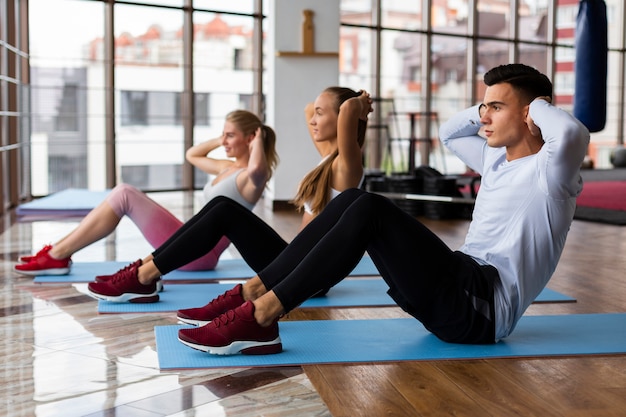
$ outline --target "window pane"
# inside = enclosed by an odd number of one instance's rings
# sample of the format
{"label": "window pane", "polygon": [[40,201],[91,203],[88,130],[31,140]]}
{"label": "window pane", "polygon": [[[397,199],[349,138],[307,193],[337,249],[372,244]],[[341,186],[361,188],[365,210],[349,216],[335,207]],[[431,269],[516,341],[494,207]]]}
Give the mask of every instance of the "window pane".
{"label": "window pane", "polygon": [[183,133],[180,96],[183,88],[183,42],[182,38],[183,16],[181,10],[119,4],[115,8],[115,42],[116,121],[116,160],[120,177],[117,181],[132,184],[145,191],[180,188],[184,158]]}
{"label": "window pane", "polygon": [[623,20],[625,3],[622,1],[606,1],[608,32],[608,46],[610,49],[623,48],[623,34],[625,22]]}
{"label": "window pane", "polygon": [[386,114],[385,123],[388,127],[388,142],[383,151],[382,170],[392,173],[409,172],[409,140],[411,136],[409,113],[423,110],[421,75],[422,64],[421,57],[423,35],[407,32],[388,31],[384,30],[381,35],[381,93],[382,97],[393,100],[386,103],[390,107]]}
{"label": "window pane", "polygon": [[102,47],[104,12],[102,3],[68,0],[30,0],[29,5],[30,46],[31,58],[31,163],[32,195],[44,195],[70,187],[102,189],[105,185],[104,158],[104,119]]}
{"label": "window pane", "polygon": [[120,112],[121,126],[147,125],[147,99],[148,93],[144,91],[121,91],[120,96],[120,106],[121,110]]}
{"label": "window pane", "polygon": [[[339,85],[357,90],[366,90],[376,99],[381,98],[376,96],[374,82],[376,77],[374,65],[375,58],[373,37],[376,33],[372,30],[350,27],[340,27]],[[381,109],[380,102],[373,102],[374,111],[370,116],[370,121],[364,151],[366,168],[378,168],[380,164],[380,132],[381,119],[386,114],[386,110]]]}
{"label": "window pane", "polygon": [[[194,86],[196,106],[196,122],[194,128],[194,142],[199,143],[220,136],[223,130],[225,115],[236,109],[252,110],[251,99],[254,92],[254,79],[256,71],[253,50],[253,29],[254,21],[252,17],[202,12],[195,12],[194,17]],[[207,174],[196,169],[196,188],[202,188],[207,180]],[[211,154],[215,157],[226,157],[221,146]]]}
{"label": "window pane", "polygon": [[[474,104],[470,100],[469,93],[472,80],[467,77],[467,65],[469,40],[463,38],[447,36],[433,36],[431,49],[432,65],[431,79],[432,85],[432,108],[437,114],[437,126],[457,112]],[[467,168],[461,161],[444,147],[440,146],[439,141],[434,139],[430,159],[431,165],[442,172],[451,174],[464,172]],[[438,138],[437,132],[433,138]]]}
{"label": "window pane", "polygon": [[373,46],[373,37],[375,33],[373,30],[348,27],[340,27],[340,48],[339,63],[340,77],[339,81],[341,86],[347,87],[357,90],[363,89],[373,93],[375,75],[374,64],[375,55],[372,50]]}
{"label": "window pane", "polygon": [[510,19],[511,19],[510,12],[511,6],[509,2],[496,2],[489,0],[478,0],[477,4],[478,14],[477,30],[479,36],[494,37],[506,39],[512,38],[511,34],[509,33],[511,28]]}
{"label": "window pane", "polygon": [[[195,8],[200,9],[231,12],[244,13],[254,13],[254,0],[231,0],[227,1],[221,0],[194,0],[193,4]],[[268,2],[267,0],[263,2],[264,4],[264,8],[266,8]]]}
{"label": "window pane", "polygon": [[549,67],[547,66],[550,50],[549,48],[543,45],[527,44],[521,43],[519,46],[519,61],[525,64],[533,67],[546,75]]}
{"label": "window pane", "polygon": [[[195,93],[195,124],[197,125],[208,126],[210,123],[210,94],[206,93]],[[248,105],[246,108],[250,108]]]}
{"label": "window pane", "polygon": [[[477,53],[477,66],[476,71],[477,79],[481,80],[486,71],[496,66],[510,63],[509,62],[509,48],[513,46],[508,42],[503,41],[483,40],[478,42]],[[476,96],[482,100],[484,91],[480,90],[482,82],[477,82],[478,93]]]}
{"label": "window pane", "polygon": [[457,0],[455,1],[449,1],[447,3],[441,3],[433,2],[431,15],[432,23],[431,23],[433,31],[437,33],[464,34],[469,34],[468,26],[469,10],[467,0]]}
{"label": "window pane", "polygon": [[573,100],[575,84],[574,64],[576,56],[574,45],[575,43],[575,29],[578,10],[578,2],[569,2],[569,4],[559,5],[556,9],[556,20],[555,37],[558,45],[564,45],[555,48],[555,60],[554,64],[555,72],[553,82],[555,104],[556,104],[571,112],[573,109]]}
{"label": "window pane", "polygon": [[134,3],[141,3],[146,4],[157,5],[172,6],[179,7],[183,6],[184,2],[183,0],[133,0]]}
{"label": "window pane", "polygon": [[342,24],[365,25],[370,26],[375,22],[373,0],[341,0],[340,7],[340,20]]}
{"label": "window pane", "polygon": [[383,0],[381,6],[382,6],[381,15],[381,25],[386,28],[392,28],[412,30],[421,29],[423,28],[422,22],[421,1],[391,0]]}

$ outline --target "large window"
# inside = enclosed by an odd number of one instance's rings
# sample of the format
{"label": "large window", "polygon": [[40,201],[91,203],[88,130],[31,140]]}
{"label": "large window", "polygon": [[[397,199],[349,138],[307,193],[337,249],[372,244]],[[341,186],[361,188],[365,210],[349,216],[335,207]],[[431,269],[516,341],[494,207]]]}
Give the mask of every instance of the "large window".
{"label": "large window", "polygon": [[[263,113],[263,68],[259,68],[266,36],[257,30],[265,16],[254,12],[260,3],[264,11],[273,0],[193,0],[191,10],[183,0],[118,2],[86,0],[29,0],[29,34],[30,90],[20,95],[19,106],[30,107],[29,117],[23,119],[22,148],[25,190],[32,195],[44,195],[70,186],[102,189],[124,180],[147,190],[200,187],[207,176],[184,165],[184,151],[190,145],[220,135],[226,113],[236,108],[246,108]],[[367,165],[393,171],[405,169],[410,150],[409,139],[416,138],[428,146],[417,146],[413,158],[448,173],[465,169],[455,158],[437,147],[436,136],[439,123],[455,111],[481,100],[483,92],[482,75],[492,66],[514,61],[528,63],[549,74],[555,83],[555,103],[571,111],[574,93],[575,26],[579,0],[445,0],[340,0],[340,85],[370,90],[379,101],[368,136]],[[606,0],[609,25],[609,58],[607,124],[603,131],[593,134],[590,152],[598,167],[609,167],[608,152],[624,135],[624,88],[623,1]],[[8,165],[6,149],[0,161],[5,175]],[[2,81],[6,84],[17,78],[14,71]],[[4,112],[5,119],[16,113],[14,109]],[[3,147],[10,135],[3,133]],[[8,57],[14,49],[3,49]]]}
{"label": "large window", "polygon": [[[377,142],[379,158],[366,161],[374,168],[380,167],[386,171],[402,171],[407,169],[407,161],[412,158],[419,164],[427,164],[445,172],[455,172],[466,169],[455,157],[438,148],[437,133],[439,123],[455,112],[480,100],[484,91],[480,82],[485,71],[493,66],[509,62],[517,54],[519,60],[546,72],[550,50],[536,43],[549,44],[545,25],[548,14],[547,2],[536,2],[532,8],[529,2],[521,1],[517,11],[512,10],[510,1],[490,0],[431,2],[431,10],[425,10],[429,2],[382,1],[380,9],[372,6],[370,0],[343,0],[342,5],[342,44],[340,60],[343,82],[352,86],[360,82],[360,88],[369,88],[387,103],[382,113],[376,114],[377,123],[386,126],[371,133],[368,139]],[[376,43],[367,57],[378,57],[378,61],[356,61],[366,49],[361,46]],[[409,139],[416,139],[418,147],[409,147]]]}
{"label": "large window", "polygon": [[[30,0],[30,29],[32,86],[31,189],[32,195],[45,195],[67,187],[102,189],[120,182],[130,183],[146,191],[176,189],[191,186],[184,178],[184,151],[194,142],[203,141],[221,134],[224,116],[230,111],[243,105],[251,109],[255,76],[260,70],[255,66],[253,28],[263,16],[254,15],[255,0],[242,0],[225,3],[217,1],[194,1],[194,10],[185,9],[187,1],[177,0],[127,2],[110,5],[106,2],[78,0]],[[193,186],[202,186],[206,181],[206,175],[196,171]],[[107,18],[112,16],[114,32],[107,31]],[[192,16],[192,25],[186,27],[188,14]]]}
{"label": "large window", "polygon": [[[368,159],[366,163],[388,170],[403,169],[409,156],[408,138],[431,136],[433,140],[426,160],[417,146],[416,161],[427,161],[430,165],[448,173],[466,169],[453,157],[436,148],[437,123],[455,112],[482,99],[484,87],[481,81],[485,71],[494,66],[511,62],[523,62],[547,73],[554,82],[556,103],[567,110],[572,111],[574,76],[574,44],[576,20],[579,0],[520,0],[516,2],[501,0],[398,1],[392,0],[371,0],[342,0],[340,61],[341,83],[356,88],[367,88],[386,103],[374,117],[375,125],[385,127],[370,131],[368,141],[373,144],[378,158]],[[596,167],[610,167],[606,150],[616,145],[619,123],[623,123],[624,104],[619,101],[619,93],[624,89],[623,73],[619,61],[624,59],[623,51],[609,55],[609,90],[607,126],[603,131],[593,134],[590,152],[594,152],[597,145],[605,150],[597,153]],[[623,1],[607,0],[610,48],[623,48]],[[426,123],[415,123],[413,132],[406,114],[419,114]]]}
{"label": "large window", "polygon": [[[102,44],[95,42],[104,37],[104,8],[102,3],[71,0],[30,0],[29,5],[30,68],[31,80],[31,136],[30,140],[31,194],[44,195],[70,187],[83,188],[95,185],[93,173],[101,170],[103,157],[102,138],[91,132],[103,132],[105,116],[103,97],[104,80],[94,74],[102,74],[104,62],[96,57],[102,56]],[[81,16],[81,18],[69,20],[71,16]],[[89,149],[100,144],[94,152]]]}

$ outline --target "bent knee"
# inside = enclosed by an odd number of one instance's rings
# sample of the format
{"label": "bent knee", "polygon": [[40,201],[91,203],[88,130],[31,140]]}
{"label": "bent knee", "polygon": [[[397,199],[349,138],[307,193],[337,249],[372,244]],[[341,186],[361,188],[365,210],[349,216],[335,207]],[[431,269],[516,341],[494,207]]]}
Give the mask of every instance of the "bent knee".
{"label": "bent knee", "polygon": [[143,193],[135,187],[129,184],[123,183],[116,185],[111,191],[108,198],[127,195],[129,193]]}
{"label": "bent knee", "polygon": [[117,216],[121,218],[129,211],[130,201],[136,200],[134,197],[141,197],[146,195],[134,186],[124,183],[122,183],[115,186],[108,195],[106,200],[109,204]]}

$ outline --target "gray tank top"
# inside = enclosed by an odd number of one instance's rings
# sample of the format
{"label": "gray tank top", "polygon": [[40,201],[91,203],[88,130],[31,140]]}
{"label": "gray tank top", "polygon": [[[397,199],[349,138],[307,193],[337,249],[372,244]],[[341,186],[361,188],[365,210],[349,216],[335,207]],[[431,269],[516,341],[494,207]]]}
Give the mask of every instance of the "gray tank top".
{"label": "gray tank top", "polygon": [[245,168],[238,170],[214,185],[209,180],[203,189],[203,193],[205,201],[205,204],[214,198],[221,195],[230,198],[250,210],[254,208],[255,204],[247,201],[241,194],[237,186],[236,180],[238,176]]}

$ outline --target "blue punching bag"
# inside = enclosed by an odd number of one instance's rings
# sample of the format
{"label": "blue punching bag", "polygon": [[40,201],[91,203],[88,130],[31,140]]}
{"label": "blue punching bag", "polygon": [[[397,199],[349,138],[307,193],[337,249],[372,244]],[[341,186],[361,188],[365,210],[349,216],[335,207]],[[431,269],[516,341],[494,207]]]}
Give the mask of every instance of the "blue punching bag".
{"label": "blue punching bag", "polygon": [[606,4],[603,0],[580,0],[575,32],[575,86],[573,114],[592,132],[598,132],[604,128],[606,120],[607,82],[607,67],[608,45]]}

